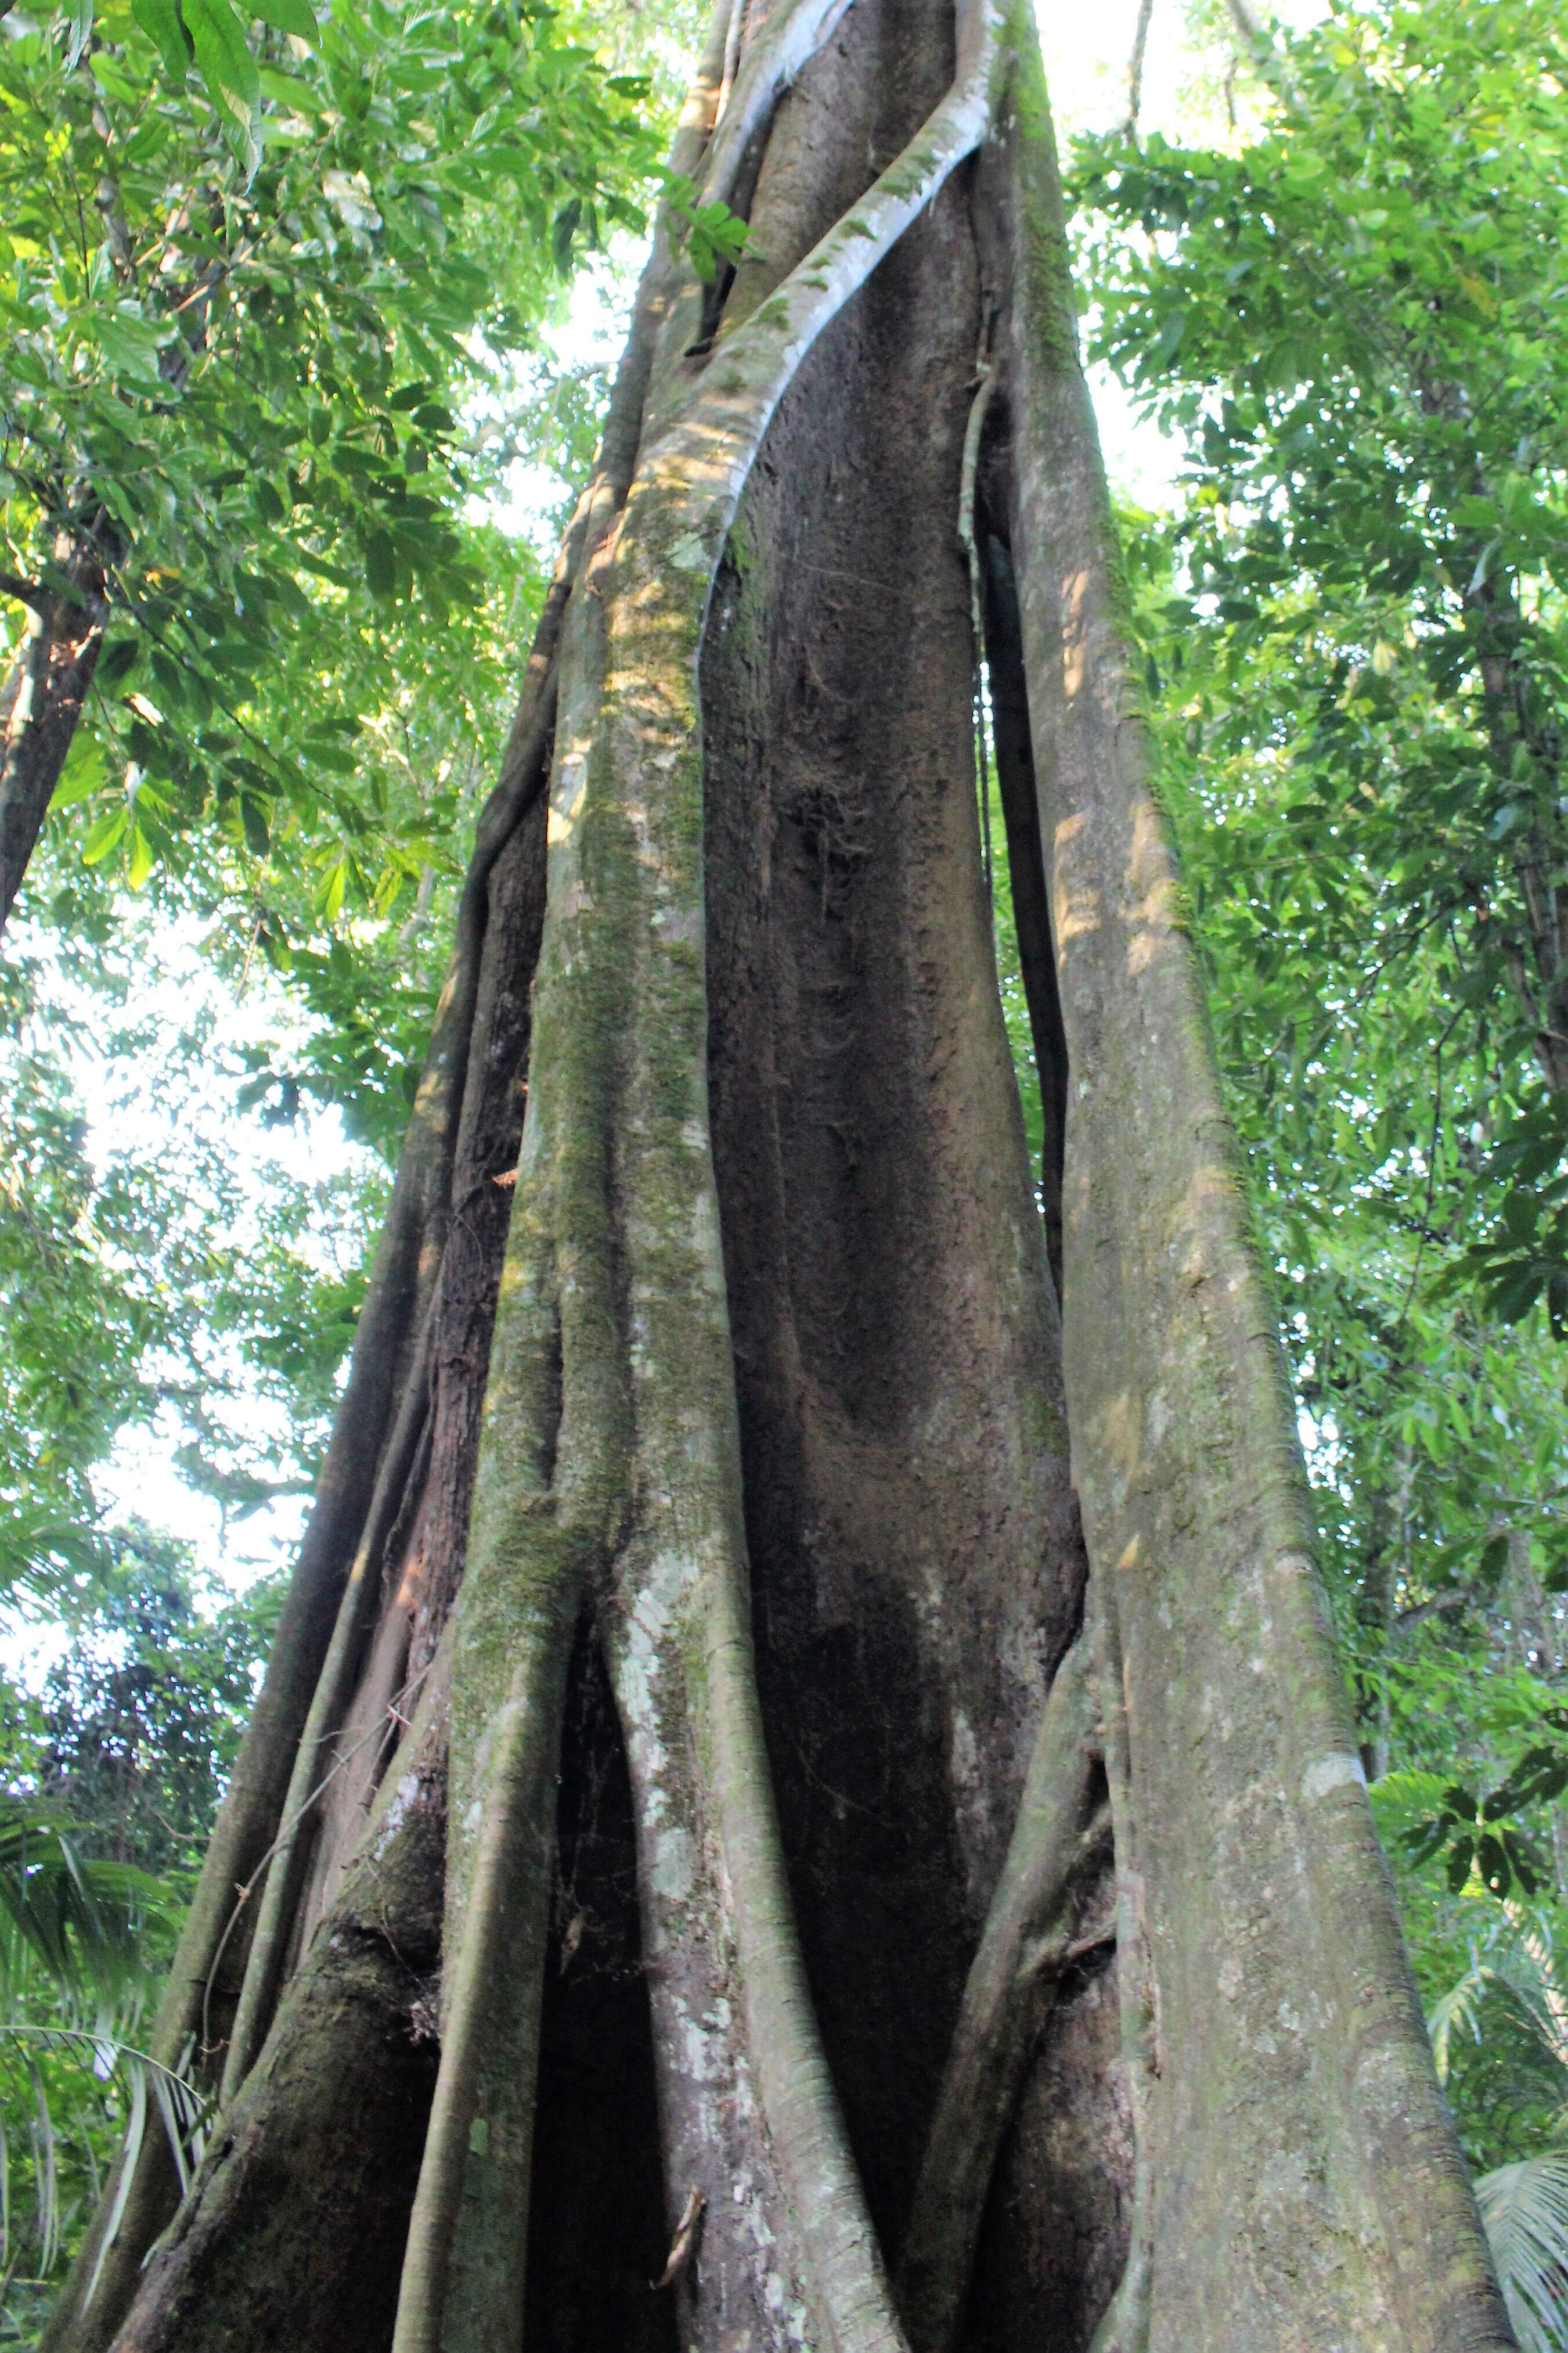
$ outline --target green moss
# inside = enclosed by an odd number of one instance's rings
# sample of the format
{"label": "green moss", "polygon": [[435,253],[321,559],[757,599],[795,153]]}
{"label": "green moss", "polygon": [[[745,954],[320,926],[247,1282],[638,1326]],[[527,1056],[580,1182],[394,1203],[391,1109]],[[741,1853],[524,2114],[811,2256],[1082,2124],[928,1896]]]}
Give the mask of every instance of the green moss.
{"label": "green moss", "polygon": [[1079,364],[1076,314],[1058,153],[1047,85],[1033,16],[1026,0],[1014,0],[1010,31],[1013,57],[1010,96],[1022,168],[1014,184],[1020,216],[1016,224],[1022,265],[1033,280],[1028,306],[1037,349],[1052,370],[1077,369]]}

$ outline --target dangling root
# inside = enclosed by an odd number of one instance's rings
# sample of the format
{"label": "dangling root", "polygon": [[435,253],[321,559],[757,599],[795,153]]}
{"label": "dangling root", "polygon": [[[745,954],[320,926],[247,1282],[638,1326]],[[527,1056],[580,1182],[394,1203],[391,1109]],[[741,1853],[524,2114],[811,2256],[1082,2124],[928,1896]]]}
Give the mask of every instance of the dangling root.
{"label": "dangling root", "polygon": [[[448,1236],[444,1234],[440,1261],[425,1299],[392,1430],[382,1451],[365,1521],[295,1756],[281,1813],[282,1828],[268,1871],[223,2067],[219,2104],[226,2107],[246,2078],[267,2031],[310,1857],[314,1797],[363,1660],[363,1646],[379,1605],[385,1554],[428,1447],[431,1398]],[[430,1061],[452,1108],[446,1122],[455,1146],[480,976],[490,874],[543,788],[555,715],[559,625],[582,553],[581,539],[569,539],[531,656],[529,691],[513,729],[500,784],[483,810],[458,916],[458,941]]]}
{"label": "dangling root", "polygon": [[899,2306],[915,2353],[946,2353],[957,2337],[983,2211],[999,2147],[1028,2060],[1068,1958],[1084,1886],[1103,1861],[1110,1841],[1110,1810],[1092,1799],[1098,1748],[1087,1640],[1081,1636],[1058,1669],[1035,1745],[1005,1863],[968,1979],[913,2203],[899,2276]]}
{"label": "dangling root", "polygon": [[[554,1849],[555,1791],[569,1652],[584,1591],[608,1556],[622,1514],[630,1443],[619,1355],[605,1344],[616,1323],[608,1188],[608,1107],[592,1074],[605,1029],[625,1021],[616,982],[597,1004],[584,1004],[569,963],[549,954],[563,898],[558,860],[550,892],[538,995],[539,1029],[497,1324],[468,1568],[456,1609],[442,2061],[405,2255],[394,2353],[436,2353],[520,2344],[542,1987]],[[602,676],[597,611],[588,599],[567,614],[559,734],[568,758],[584,702],[596,703]]]}

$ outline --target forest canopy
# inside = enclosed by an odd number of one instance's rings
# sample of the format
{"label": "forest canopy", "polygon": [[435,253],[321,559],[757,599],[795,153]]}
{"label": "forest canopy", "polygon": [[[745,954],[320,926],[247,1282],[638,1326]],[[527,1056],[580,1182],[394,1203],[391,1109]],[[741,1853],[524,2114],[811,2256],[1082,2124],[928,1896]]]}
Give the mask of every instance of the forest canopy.
{"label": "forest canopy", "polygon": [[[8,733],[0,810],[0,1586],[8,1622],[0,1703],[0,2029],[6,2341],[32,2342],[125,2134],[164,2130],[199,2157],[201,2103],[144,2058],[140,2037],[267,1652],[288,1544],[318,1475],[430,1029],[468,857],[549,580],[548,551],[592,462],[610,390],[595,311],[624,312],[641,242],[662,203],[708,281],[744,256],[743,224],[660,163],[698,28],[679,1],[330,9],[283,0],[251,16],[219,0],[17,1],[0,18],[0,567]],[[1267,23],[1236,1],[1154,0],[1062,136],[1085,349],[1108,413],[1141,420],[1109,448],[1131,622],[1258,1243],[1271,1277],[1342,1663],[1437,2062],[1522,2346],[1568,2347],[1568,48],[1545,0],[1337,0]],[[978,788],[1001,993],[1043,1208],[1050,1157],[1012,887],[991,680]],[[1131,479],[1157,442],[1163,488]]]}

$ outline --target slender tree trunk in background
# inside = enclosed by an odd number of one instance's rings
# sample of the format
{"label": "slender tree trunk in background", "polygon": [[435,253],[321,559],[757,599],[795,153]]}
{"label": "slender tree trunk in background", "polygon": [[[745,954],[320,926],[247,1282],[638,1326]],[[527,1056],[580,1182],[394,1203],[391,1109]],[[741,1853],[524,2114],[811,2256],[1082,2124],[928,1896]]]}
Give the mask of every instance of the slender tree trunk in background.
{"label": "slender tree trunk in background", "polygon": [[[1075,346],[1053,146],[1030,17],[945,0],[723,0],[677,145],[676,167],[749,216],[752,244],[733,276],[706,290],[661,233],[641,292],[598,467],[569,536],[464,904],[456,956],[314,1526],[169,1992],[157,2047],[221,2088],[210,2151],[177,2215],[168,2161],[149,2138],[121,2175],[45,2342],[56,2348],[722,2353],[784,2348],[1476,2353],[1510,2344],[1401,1950],[1325,1626],[1274,1324],[1248,1249],[1180,903],[1119,632],[1108,504]],[[1061,1284],[1034,1197],[996,985],[973,781],[975,604],[997,692],[997,753],[1037,1056],[1058,1133]]]}
{"label": "slender tree trunk in background", "polygon": [[1128,109],[1123,131],[1130,137],[1136,136],[1142,107],[1142,83],[1153,0],[1140,0],[1128,69]]}
{"label": "slender tree trunk in background", "polygon": [[108,614],[107,590],[101,563],[62,543],[57,551],[58,586],[30,588],[26,628],[0,695],[0,930],[4,930],[71,744],[97,663]]}

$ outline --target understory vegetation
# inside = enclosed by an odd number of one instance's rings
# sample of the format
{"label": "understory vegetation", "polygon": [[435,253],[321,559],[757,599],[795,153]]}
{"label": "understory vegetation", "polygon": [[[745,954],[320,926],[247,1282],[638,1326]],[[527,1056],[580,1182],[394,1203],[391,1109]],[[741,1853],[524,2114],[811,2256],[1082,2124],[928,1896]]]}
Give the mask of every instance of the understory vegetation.
{"label": "understory vegetation", "polygon": [[[268,1647],[284,1545],[318,1470],[433,1011],[463,867],[546,584],[542,550],[591,458],[607,383],[566,332],[644,227],[689,19],[681,5],[384,5],[324,16],[289,0],[242,24],[222,0],[25,5],[0,17],[0,514],[7,659],[62,597],[94,634],[44,822],[0,944],[0,1597],[9,1612],[0,1713],[0,2342],[30,2343],[125,2135],[166,2132],[186,2167],[200,2149],[200,2105],[138,2043]],[[1132,124],[1078,142],[1071,159],[1086,343],[1181,452],[1169,504],[1121,509],[1127,592],[1257,1230],[1273,1278],[1357,1727],[1438,2062],[1523,2346],[1568,2348],[1568,46],[1547,0],[1342,0],[1294,35],[1193,0],[1189,34],[1205,98],[1184,141]],[[1043,1150],[998,787],[984,781],[1000,981],[1036,1164]]]}

